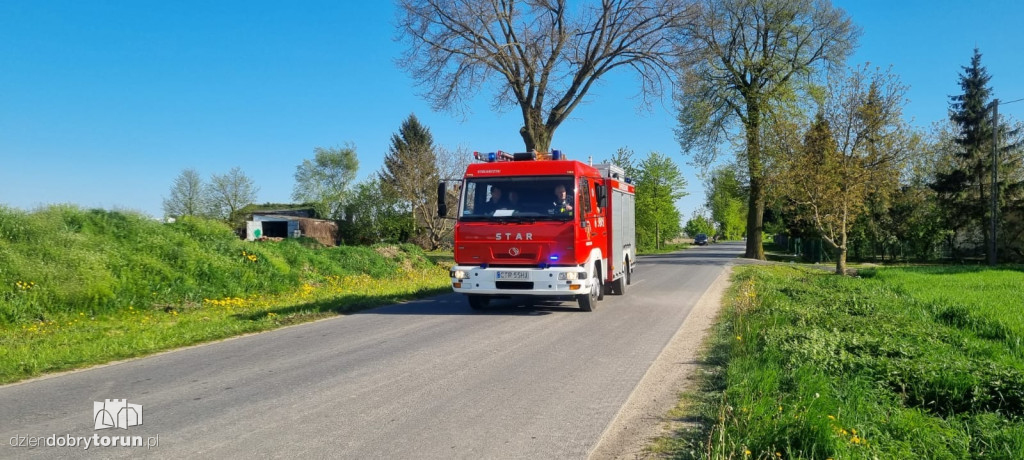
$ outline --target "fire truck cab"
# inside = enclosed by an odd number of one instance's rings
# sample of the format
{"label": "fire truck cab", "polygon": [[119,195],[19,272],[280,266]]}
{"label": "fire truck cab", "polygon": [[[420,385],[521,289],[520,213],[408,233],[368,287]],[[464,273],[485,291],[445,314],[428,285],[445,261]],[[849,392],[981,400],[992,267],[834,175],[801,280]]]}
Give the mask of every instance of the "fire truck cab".
{"label": "fire truck cab", "polygon": [[[594,165],[567,159],[557,149],[549,153],[474,153],[478,162],[469,165],[461,182],[454,235],[455,266],[450,271],[453,290],[466,295],[472,309],[483,309],[492,298],[522,295],[577,300],[581,310],[592,311],[605,293],[624,294],[636,264],[635,247],[634,187],[618,167],[608,164]],[[439,188],[439,204],[447,194],[443,181]],[[447,211],[443,205],[438,208],[443,216]]]}

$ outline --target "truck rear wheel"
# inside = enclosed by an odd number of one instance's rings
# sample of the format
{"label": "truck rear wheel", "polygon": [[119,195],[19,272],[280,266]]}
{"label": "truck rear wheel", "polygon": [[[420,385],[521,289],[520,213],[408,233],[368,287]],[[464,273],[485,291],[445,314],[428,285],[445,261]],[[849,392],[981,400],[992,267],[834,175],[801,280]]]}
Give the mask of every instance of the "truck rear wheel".
{"label": "truck rear wheel", "polygon": [[612,282],[610,286],[612,293],[619,295],[624,295],[627,289],[627,285],[631,283],[629,261],[627,257],[625,264],[626,267],[625,272],[622,277],[619,278]]}
{"label": "truck rear wheel", "polygon": [[578,303],[581,310],[589,312],[594,310],[599,299],[601,291],[603,287],[596,269],[595,268],[594,277],[594,281],[591,286],[590,292],[587,294],[582,294],[577,296]]}
{"label": "truck rear wheel", "polygon": [[471,309],[476,310],[480,310],[486,308],[489,302],[488,297],[480,295],[467,295],[467,300],[469,305]]}

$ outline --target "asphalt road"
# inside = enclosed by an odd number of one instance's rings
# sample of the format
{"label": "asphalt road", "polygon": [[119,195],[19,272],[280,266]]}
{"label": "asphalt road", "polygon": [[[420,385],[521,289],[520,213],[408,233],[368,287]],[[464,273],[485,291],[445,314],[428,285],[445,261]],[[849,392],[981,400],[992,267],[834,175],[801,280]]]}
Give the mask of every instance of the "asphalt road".
{"label": "asphalt road", "polygon": [[[220,458],[267,457],[336,458],[585,458],[703,293],[743,249],[741,243],[723,243],[673,254],[642,257],[626,296],[606,296],[593,313],[578,312],[574,302],[553,302],[527,307],[504,301],[482,313],[473,313],[462,298],[454,294],[378,308],[354,314],[91,369],[0,387],[0,458],[53,457],[87,458],[98,457]],[[143,406],[143,425],[94,430],[93,402],[119,398]],[[96,442],[129,442],[136,435],[142,447],[102,446]]]}

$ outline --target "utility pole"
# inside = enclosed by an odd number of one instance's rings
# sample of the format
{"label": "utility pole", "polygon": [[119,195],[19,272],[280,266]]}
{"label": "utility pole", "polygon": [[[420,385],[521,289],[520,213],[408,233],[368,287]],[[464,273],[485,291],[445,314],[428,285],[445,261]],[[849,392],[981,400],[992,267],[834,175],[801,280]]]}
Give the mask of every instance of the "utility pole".
{"label": "utility pole", "polygon": [[997,245],[996,240],[997,236],[998,190],[998,143],[999,135],[998,112],[999,99],[994,99],[992,103],[993,113],[993,117],[992,128],[993,132],[992,145],[992,169],[991,174],[992,178],[991,189],[991,208],[990,212],[991,220],[991,235],[989,251],[989,265],[993,266],[997,265]]}

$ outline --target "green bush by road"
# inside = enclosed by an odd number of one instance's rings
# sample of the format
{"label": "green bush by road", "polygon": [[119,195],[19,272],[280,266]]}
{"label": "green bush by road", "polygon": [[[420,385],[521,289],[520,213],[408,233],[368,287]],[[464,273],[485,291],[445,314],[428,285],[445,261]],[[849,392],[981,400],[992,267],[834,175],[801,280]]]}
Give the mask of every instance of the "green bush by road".
{"label": "green bush by road", "polygon": [[687,395],[674,415],[690,417],[696,413],[704,428],[682,428],[676,437],[659,440],[654,450],[682,458],[832,458],[836,459],[879,458],[1024,458],[1024,322],[1018,310],[1024,305],[1024,271],[1019,267],[996,269],[960,267],[886,268],[861,272],[861,278],[839,277],[821,271],[783,266],[737,267],[731,293],[708,354],[709,367],[701,391]]}
{"label": "green bush by road", "polygon": [[188,218],[173,224],[163,224],[132,213],[53,206],[29,213],[0,207],[0,384],[47,372],[63,370],[274,327],[361,308],[444,291],[449,288],[446,267],[432,261],[414,245],[323,248],[311,240],[258,243],[240,241],[224,223]]}

